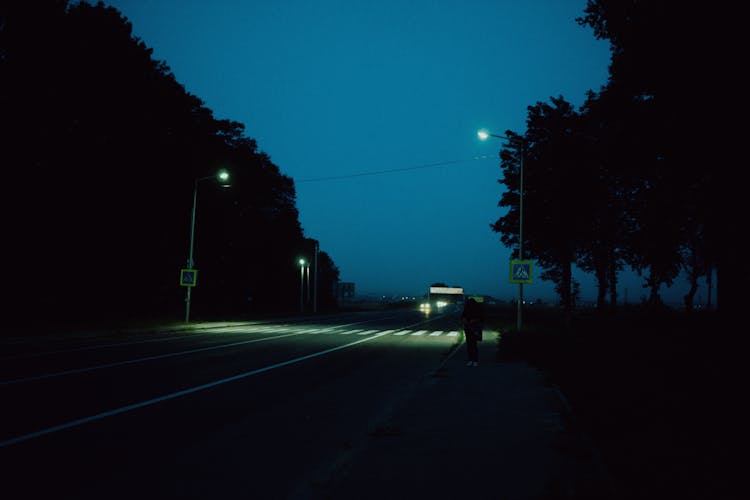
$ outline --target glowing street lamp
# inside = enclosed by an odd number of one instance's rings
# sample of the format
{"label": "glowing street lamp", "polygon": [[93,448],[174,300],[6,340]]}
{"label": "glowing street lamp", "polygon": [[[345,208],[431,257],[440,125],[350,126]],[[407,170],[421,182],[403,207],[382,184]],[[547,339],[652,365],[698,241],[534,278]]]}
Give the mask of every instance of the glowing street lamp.
{"label": "glowing street lamp", "polygon": [[[193,205],[192,210],[190,236],[189,256],[187,265],[188,269],[192,270],[194,265],[193,254],[194,256],[194,234],[196,214],[197,200],[198,183],[204,180],[215,179],[219,181],[222,187],[229,187],[229,172],[225,169],[220,169],[215,175],[196,178],[194,182]],[[191,293],[192,286],[188,286],[186,293],[186,302],[185,323],[189,322],[190,315]]]}
{"label": "glowing street lamp", "polygon": [[215,177],[221,182],[223,187],[229,187],[229,184],[227,184],[229,179],[229,172],[225,169],[220,169]]}
{"label": "glowing street lamp", "polygon": [[[520,163],[519,174],[520,178],[519,187],[519,260],[523,260],[523,205],[524,183],[524,163],[525,147],[523,137],[517,136],[513,138],[503,135],[493,134],[483,129],[477,132],[479,139],[484,140],[493,137],[511,141],[515,140],[519,141],[521,149],[520,154]],[[517,316],[517,330],[520,331],[522,326],[523,283],[518,283],[519,288],[518,293]]]}
{"label": "glowing street lamp", "polygon": [[[307,267],[309,274],[309,266],[304,258],[300,258],[298,261],[300,268],[300,313],[304,313],[304,286],[305,268]],[[308,282],[309,284],[309,277]]]}

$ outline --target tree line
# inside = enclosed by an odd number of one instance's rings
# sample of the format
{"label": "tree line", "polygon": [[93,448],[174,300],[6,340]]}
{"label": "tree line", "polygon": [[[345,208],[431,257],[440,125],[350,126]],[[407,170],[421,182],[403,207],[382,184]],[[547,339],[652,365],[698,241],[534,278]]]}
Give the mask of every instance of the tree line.
{"label": "tree line", "polygon": [[[187,264],[195,180],[210,177],[221,167],[231,171],[230,189],[208,180],[198,181],[194,260],[199,273],[191,309],[195,318],[263,311],[299,310],[299,256],[313,260],[317,241],[306,237],[299,221],[294,184],[245,132],[243,123],[216,119],[204,103],[177,81],[166,63],[152,58],[152,50],[132,33],[132,25],[115,8],[65,0],[8,0],[0,8],[0,121],[5,177],[3,184],[5,279],[8,310],[21,321],[42,317],[58,319],[129,317],[180,317],[186,295],[179,285],[179,273]],[[322,309],[336,307],[334,289],[339,272],[330,256],[322,250],[318,256],[318,306]]]}
{"label": "tree line", "polygon": [[[307,238],[299,222],[294,184],[246,134],[242,123],[219,119],[177,81],[165,62],[153,59],[152,50],[132,34],[131,24],[115,8],[65,0],[8,0],[0,4],[0,140],[5,173],[2,188],[5,307],[19,318],[49,317],[179,315],[185,297],[178,285],[178,270],[186,265],[194,180],[210,176],[220,167],[231,170],[231,189],[207,181],[199,183],[195,254],[200,279],[192,308],[199,316],[298,308],[300,255],[311,259],[317,241]],[[741,96],[734,73],[739,45],[732,37],[739,14],[718,4],[709,9],[674,2],[625,0],[590,0],[578,24],[592,28],[597,38],[609,40],[612,53],[608,83],[577,110],[561,96],[529,106],[525,133],[505,132],[511,139],[500,154],[506,191],[498,204],[510,210],[492,226],[506,245],[518,247],[519,169],[524,158],[524,256],[537,260],[553,280],[565,309],[574,307],[577,291],[572,265],[596,275],[599,308],[617,305],[617,273],[627,264],[643,275],[652,305],[659,302],[658,290],[684,271],[694,286],[684,299],[691,309],[698,279],[705,277],[717,290],[717,307],[741,310],[748,273],[742,250],[741,185],[737,172],[739,136],[735,108]],[[319,307],[333,307],[338,271],[330,255],[319,253]]]}
{"label": "tree line", "polygon": [[505,190],[498,204],[510,210],[490,226],[507,246],[518,248],[520,173],[523,160],[523,258],[534,258],[546,271],[542,277],[553,281],[564,310],[573,309],[579,289],[571,271],[575,266],[596,276],[598,309],[612,309],[618,304],[617,275],[627,265],[643,278],[650,306],[660,304],[659,287],[670,286],[683,270],[691,285],[684,299],[685,308],[692,311],[699,278],[705,278],[710,290],[716,286],[718,305],[728,309],[741,306],[742,298],[738,294],[748,273],[739,255],[737,204],[739,193],[728,152],[731,148],[724,130],[726,109],[717,101],[731,89],[724,79],[723,55],[732,51],[719,33],[726,23],[726,11],[670,2],[642,2],[635,0],[589,0],[578,24],[592,28],[596,37],[610,41],[611,57],[608,82],[597,92],[590,91],[578,110],[561,96],[529,106],[525,133],[506,131],[507,140],[500,154]]}

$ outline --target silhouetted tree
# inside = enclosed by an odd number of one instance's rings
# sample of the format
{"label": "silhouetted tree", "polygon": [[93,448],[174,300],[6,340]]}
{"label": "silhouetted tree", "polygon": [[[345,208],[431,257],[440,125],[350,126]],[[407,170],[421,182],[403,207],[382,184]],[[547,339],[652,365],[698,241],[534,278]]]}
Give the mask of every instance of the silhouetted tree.
{"label": "silhouetted tree", "polygon": [[633,230],[633,221],[628,208],[629,194],[631,190],[629,179],[624,173],[630,162],[630,151],[624,147],[622,137],[625,126],[623,118],[627,115],[626,109],[615,110],[621,103],[613,99],[612,95],[604,91],[598,94],[590,91],[580,113],[579,127],[576,133],[582,135],[580,161],[588,165],[587,170],[590,176],[589,211],[585,216],[588,220],[589,234],[582,240],[577,263],[582,270],[593,273],[597,283],[597,309],[605,309],[607,293],[611,310],[616,308],[618,273],[625,267],[623,247],[628,233]]}
{"label": "silhouetted tree", "polygon": [[519,258],[519,235],[520,191],[520,179],[521,161],[528,162],[530,145],[523,136],[508,130],[504,133],[509,140],[500,152],[501,167],[503,171],[503,177],[497,181],[505,187],[498,205],[499,207],[508,209],[507,213],[490,226],[493,231],[499,233],[501,242],[506,246],[512,248],[512,258]]}
{"label": "silhouetted tree", "polygon": [[[536,259],[548,272],[543,276],[555,283],[564,310],[569,313],[573,306],[573,290],[572,269],[583,241],[589,234],[587,215],[591,212],[589,205],[594,188],[591,184],[592,178],[586,171],[587,164],[581,160],[582,137],[576,131],[578,115],[570,103],[560,97],[551,99],[551,104],[541,103],[528,107],[527,131],[524,137],[524,243],[524,257]],[[508,147],[500,151],[504,176],[501,181],[507,188],[498,205],[511,207],[509,211],[493,225],[493,230],[502,234],[501,240],[507,245],[517,241],[519,208],[520,156],[520,142],[517,135],[510,131],[505,134],[512,139]]]}
{"label": "silhouetted tree", "polygon": [[[671,286],[682,266],[694,284],[701,275],[711,276],[711,262],[730,262],[737,251],[737,244],[726,245],[737,230],[720,215],[734,212],[720,193],[716,165],[716,156],[705,142],[717,140],[716,134],[706,132],[705,124],[714,108],[695,85],[706,80],[695,74],[695,67],[716,67],[702,40],[692,32],[701,22],[702,9],[661,2],[615,1],[590,1],[579,24],[592,26],[597,37],[611,40],[612,58],[609,83],[597,95],[591,91],[579,115],[561,98],[529,107],[524,196],[524,252],[551,270],[546,276],[556,282],[565,309],[571,306],[568,262],[574,255],[576,265],[595,275],[599,291],[596,305],[603,308],[608,290],[612,307],[616,304],[617,272],[627,263],[644,277],[644,286],[649,289],[649,304],[659,304],[661,285]],[[493,227],[506,245],[517,245],[518,217],[518,155],[507,149],[502,155],[506,191],[499,205],[511,208]],[[685,304],[692,304],[692,291]],[[706,257],[698,260],[698,252]]]}
{"label": "silhouetted tree", "polygon": [[212,175],[220,166],[230,168],[232,188],[226,189],[208,181],[199,182],[195,250],[199,281],[194,296],[195,314],[240,314],[251,310],[292,308],[296,298],[294,256],[304,237],[298,220],[294,183],[245,135],[242,123],[215,119],[211,110],[176,81],[166,63],[152,59],[152,50],[132,35],[132,26],[115,8],[81,2],[8,0],[0,5],[0,125],[5,163],[21,174],[18,183],[3,183],[4,216],[9,219],[5,250],[14,266],[8,281],[19,316],[41,310],[56,318],[119,317],[153,315],[179,317],[185,294],[178,285],[178,271],[187,261],[194,180]]}
{"label": "silhouetted tree", "polygon": [[[642,138],[652,141],[648,148],[653,156],[646,162],[657,170],[648,175],[651,202],[662,205],[658,210],[649,207],[650,216],[667,213],[666,225],[680,219],[681,242],[676,246],[671,228],[663,227],[669,232],[660,238],[666,246],[654,279],[664,279],[672,273],[674,263],[664,259],[669,248],[684,247],[700,239],[705,253],[715,262],[722,289],[720,302],[730,311],[740,307],[741,290],[749,278],[747,266],[738,265],[743,253],[736,235],[741,231],[740,218],[735,216],[740,193],[731,167],[736,156],[732,128],[721,125],[731,123],[738,94],[737,79],[733,73],[741,44],[735,38],[740,32],[733,24],[743,17],[728,6],[705,9],[697,5],[658,1],[642,2],[635,0],[590,0],[579,23],[593,28],[596,37],[611,41],[612,60],[608,90],[637,107],[645,108],[640,121]],[[658,228],[652,226],[650,234],[655,235]],[[711,277],[710,263],[705,276]]]}

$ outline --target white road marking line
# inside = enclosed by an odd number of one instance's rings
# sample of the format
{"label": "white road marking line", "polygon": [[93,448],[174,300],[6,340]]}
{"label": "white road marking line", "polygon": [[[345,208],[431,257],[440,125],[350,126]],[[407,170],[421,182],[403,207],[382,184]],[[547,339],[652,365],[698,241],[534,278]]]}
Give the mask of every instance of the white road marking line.
{"label": "white road marking line", "polygon": [[362,336],[366,335],[370,335],[374,333],[378,333],[380,331],[378,330],[365,330],[356,334],[358,335],[362,335]]}
{"label": "white road marking line", "polygon": [[275,336],[236,342],[214,346],[151,356],[111,363],[50,373],[3,381],[0,381],[0,386],[32,381],[80,373],[121,366],[148,361],[202,352],[241,345],[254,343],[282,338],[292,336],[300,335],[302,332],[279,335]]}
{"label": "white road marking line", "polygon": [[254,326],[243,326],[223,327],[212,329],[210,333],[248,333],[262,331],[271,332],[275,332],[281,330],[285,330],[290,327],[282,325],[278,326],[260,326],[256,325]]}
{"label": "white road marking line", "polygon": [[412,332],[409,330],[402,330],[395,333],[393,335],[400,336],[406,335]]}
{"label": "white road marking line", "polygon": [[456,331],[452,331],[448,332],[447,336],[452,337],[454,337],[458,335],[458,332]]}
{"label": "white road marking line", "polygon": [[[30,433],[5,440],[0,442],[0,448],[12,445],[38,437],[99,420],[158,403],[194,393],[220,385],[252,376],[261,373],[323,355],[381,337],[386,334],[381,332],[376,335],[358,340],[342,345],[261,368],[237,375],[162,396],[100,413]],[[302,333],[298,332],[285,335],[247,341],[247,343],[297,335]],[[426,323],[432,320],[426,320],[408,326],[414,326]],[[181,354],[173,353],[161,356],[164,357]],[[411,330],[395,333],[404,335]],[[207,350],[224,346],[213,346],[215,347],[200,349]],[[126,364],[136,360],[121,363]]]}
{"label": "white road marking line", "polygon": [[[170,337],[164,338],[147,339],[143,340],[122,342],[107,344],[92,345],[66,349],[22,354],[0,358],[0,361],[6,361],[18,359],[41,357],[51,355],[64,354],[84,351],[118,347],[159,342],[165,342],[175,340],[184,340],[185,336],[175,335]],[[206,333],[194,334],[191,332],[186,332],[192,334],[191,339],[199,335],[202,336],[210,335],[212,333]]]}
{"label": "white road marking line", "polygon": [[411,334],[413,336],[421,336],[428,332],[428,330],[418,330],[420,331],[416,331]]}
{"label": "white road marking line", "polygon": [[356,329],[354,330],[348,330],[340,332],[343,335],[348,335],[363,331],[362,329]]}
{"label": "white road marking line", "polygon": [[35,358],[53,355],[126,346],[142,344],[185,340],[185,333],[191,338],[207,336],[211,336],[217,333],[234,333],[238,332],[247,333],[257,332],[272,333],[282,331],[290,331],[288,325],[276,326],[266,326],[263,324],[254,324],[254,325],[223,327],[210,327],[206,330],[185,328],[185,329],[157,332],[169,337],[162,337],[103,344],[90,345],[72,348],[21,354],[0,358],[0,361]]}
{"label": "white road marking line", "polygon": [[428,335],[431,336],[439,336],[443,334],[445,332],[441,331],[433,331],[433,332]]}
{"label": "white road marking line", "polygon": [[239,380],[278,368],[321,356],[378,338],[379,335],[364,338],[342,345],[307,355],[299,357],[236,375],[161,396],[82,418],[6,440],[0,442],[0,448],[12,445],[38,437],[82,425],[127,412],[198,392],[231,382]]}

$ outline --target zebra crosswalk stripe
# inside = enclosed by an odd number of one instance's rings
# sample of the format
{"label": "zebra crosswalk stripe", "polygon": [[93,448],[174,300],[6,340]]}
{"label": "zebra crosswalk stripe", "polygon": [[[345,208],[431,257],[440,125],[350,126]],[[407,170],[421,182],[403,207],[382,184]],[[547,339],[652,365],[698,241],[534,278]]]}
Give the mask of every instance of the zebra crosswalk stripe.
{"label": "zebra crosswalk stripe", "polygon": [[[252,333],[255,331],[262,333],[287,333],[308,334],[312,335],[321,334],[357,335],[362,336],[373,335],[382,336],[386,335],[401,336],[426,336],[433,337],[444,336],[454,337],[458,335],[459,331],[450,331],[438,330],[434,331],[426,330],[402,330],[394,329],[382,330],[374,329],[368,330],[362,329],[340,330],[335,327],[327,328],[316,327],[310,328],[288,327],[284,327],[253,329],[248,329],[240,330],[236,327],[232,328],[231,332]],[[229,331],[229,329],[223,330],[216,329],[215,331]]]}
{"label": "zebra crosswalk stripe", "polygon": [[345,335],[353,334],[359,332],[363,330],[359,329],[357,330],[349,330],[340,332],[340,334]]}
{"label": "zebra crosswalk stripe", "polygon": [[300,333],[313,334],[317,334],[321,332],[322,330],[323,329],[313,328],[315,329],[311,329],[301,330]]}

